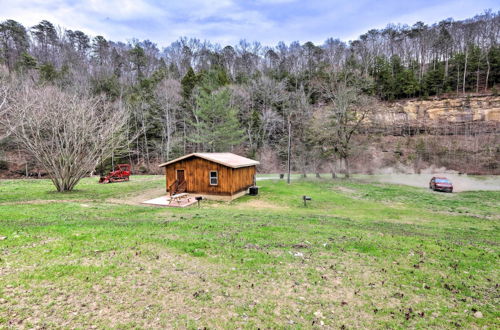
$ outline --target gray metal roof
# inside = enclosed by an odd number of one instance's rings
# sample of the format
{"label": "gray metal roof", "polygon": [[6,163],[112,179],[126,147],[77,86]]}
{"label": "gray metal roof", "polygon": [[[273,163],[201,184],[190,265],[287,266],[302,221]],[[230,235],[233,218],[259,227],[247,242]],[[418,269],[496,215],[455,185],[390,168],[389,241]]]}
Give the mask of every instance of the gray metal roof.
{"label": "gray metal roof", "polygon": [[201,158],[220,164],[233,168],[238,168],[258,165],[261,164],[257,161],[244,157],[231,153],[193,153],[178,158],[165,163],[160,164],[159,167],[163,167],[190,157],[197,157]]}

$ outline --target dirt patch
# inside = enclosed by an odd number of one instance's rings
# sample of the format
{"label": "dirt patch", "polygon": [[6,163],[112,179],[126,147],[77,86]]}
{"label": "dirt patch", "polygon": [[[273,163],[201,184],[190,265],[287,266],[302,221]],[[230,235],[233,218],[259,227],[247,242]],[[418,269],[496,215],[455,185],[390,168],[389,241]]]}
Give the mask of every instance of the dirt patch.
{"label": "dirt patch", "polygon": [[356,190],[349,188],[341,186],[337,186],[336,188],[335,186],[335,190],[337,190],[344,193],[351,195],[356,194],[357,192]]}
{"label": "dirt patch", "polygon": [[248,209],[246,208],[263,209],[286,209],[287,207],[275,204],[272,203],[267,201],[257,199],[253,199],[246,202],[237,204],[237,208],[243,208]]}
{"label": "dirt patch", "polygon": [[149,189],[133,195],[127,195],[120,199],[116,198],[110,198],[106,200],[106,202],[115,204],[136,205],[143,205],[142,203],[147,200],[149,200],[160,196],[166,194],[164,187],[160,188]]}
{"label": "dirt patch", "polygon": [[4,202],[0,203],[0,205],[21,205],[25,204],[32,205],[44,204],[55,203],[85,203],[92,202],[92,200],[84,199],[75,199],[73,200],[69,199],[65,199],[63,200],[34,200],[24,201],[8,202]]}

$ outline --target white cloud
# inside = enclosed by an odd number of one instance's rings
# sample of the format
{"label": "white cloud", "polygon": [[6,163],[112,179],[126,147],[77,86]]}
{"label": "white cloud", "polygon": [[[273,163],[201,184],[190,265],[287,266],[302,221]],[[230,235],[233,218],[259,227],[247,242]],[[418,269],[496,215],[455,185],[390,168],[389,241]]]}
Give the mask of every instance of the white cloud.
{"label": "white cloud", "polygon": [[45,19],[64,28],[81,30],[93,36],[100,35],[116,41],[126,41],[132,38],[149,39],[164,47],[182,36],[192,37],[224,44],[235,44],[241,39],[256,40],[265,45],[274,45],[281,40],[288,42],[296,40],[301,42],[310,41],[320,43],[329,37],[340,38],[344,40],[354,39],[371,28],[381,28],[391,22],[412,24],[419,19],[429,23],[452,16],[459,18],[470,17],[487,8],[498,9],[499,5],[492,0],[458,1],[449,0],[443,1],[423,0],[418,2],[404,3],[398,0],[382,0],[375,2],[367,0],[352,1],[332,0],[178,0],[35,0],[15,1],[11,0],[0,0],[0,20],[14,19],[29,27]]}
{"label": "white cloud", "polygon": [[119,20],[145,18],[154,18],[161,17],[166,14],[160,6],[153,5],[143,0],[88,0],[86,1],[80,1],[75,8],[84,12],[91,12],[99,15],[104,15],[112,19]]}

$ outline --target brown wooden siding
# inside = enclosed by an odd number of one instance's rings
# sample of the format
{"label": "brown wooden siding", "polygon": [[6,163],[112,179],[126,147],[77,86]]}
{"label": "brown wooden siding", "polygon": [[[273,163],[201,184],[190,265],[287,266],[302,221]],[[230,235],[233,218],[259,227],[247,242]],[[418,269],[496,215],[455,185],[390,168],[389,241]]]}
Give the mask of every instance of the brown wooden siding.
{"label": "brown wooden siding", "polygon": [[[255,166],[234,169],[220,164],[196,157],[191,157],[166,166],[165,169],[167,192],[169,187],[176,179],[176,170],[183,169],[185,178],[187,182],[187,192],[192,193],[198,193],[218,195],[231,195],[247,188],[253,184],[255,170]],[[210,185],[210,171],[218,171],[218,185],[214,186]]]}
{"label": "brown wooden siding", "polygon": [[232,175],[232,183],[231,190],[232,194],[236,193],[248,188],[254,184],[254,178],[256,171],[256,166],[251,166],[247,167],[232,169],[233,174]]}

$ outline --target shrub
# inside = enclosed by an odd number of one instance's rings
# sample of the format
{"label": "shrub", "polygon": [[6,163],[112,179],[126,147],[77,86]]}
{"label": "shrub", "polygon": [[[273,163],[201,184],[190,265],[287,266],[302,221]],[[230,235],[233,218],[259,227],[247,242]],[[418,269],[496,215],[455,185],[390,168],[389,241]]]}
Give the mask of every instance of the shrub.
{"label": "shrub", "polygon": [[9,169],[8,162],[4,160],[0,160],[0,170],[7,170]]}

